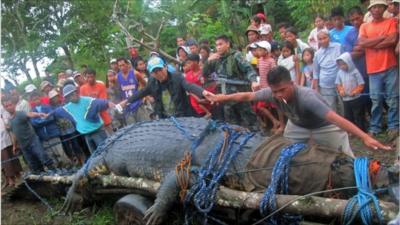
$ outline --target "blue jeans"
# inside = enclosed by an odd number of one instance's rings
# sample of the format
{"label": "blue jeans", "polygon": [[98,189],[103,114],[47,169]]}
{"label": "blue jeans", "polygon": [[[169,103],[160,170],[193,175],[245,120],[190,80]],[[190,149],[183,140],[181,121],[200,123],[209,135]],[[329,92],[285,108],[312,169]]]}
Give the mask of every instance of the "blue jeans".
{"label": "blue jeans", "polygon": [[389,129],[398,130],[399,128],[399,98],[399,76],[395,67],[379,73],[369,74],[370,97],[372,101],[371,115],[369,131],[374,133],[378,133],[382,131],[382,123],[383,103],[384,99],[389,108],[387,113],[388,127]]}
{"label": "blue jeans", "polygon": [[53,165],[53,162],[49,157],[45,151],[37,135],[34,135],[31,142],[27,147],[23,147],[22,150],[23,155],[30,169],[34,172],[39,172],[43,171],[43,166],[48,166],[46,167]]}
{"label": "blue jeans", "polygon": [[93,153],[99,145],[103,143],[106,140],[107,136],[106,132],[101,128],[99,128],[99,129],[91,133],[87,134],[84,135],[86,143],[88,147],[90,152]]}

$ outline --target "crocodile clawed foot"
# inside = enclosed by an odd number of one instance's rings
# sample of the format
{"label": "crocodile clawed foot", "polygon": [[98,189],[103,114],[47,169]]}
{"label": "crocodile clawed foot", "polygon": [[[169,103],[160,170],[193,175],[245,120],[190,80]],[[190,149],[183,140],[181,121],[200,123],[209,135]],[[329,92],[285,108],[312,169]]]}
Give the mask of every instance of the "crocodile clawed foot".
{"label": "crocodile clawed foot", "polygon": [[76,211],[80,209],[82,209],[81,208],[83,204],[83,197],[75,192],[71,191],[72,192],[68,192],[66,199],[60,211],[61,214],[66,215],[71,214]]}
{"label": "crocodile clawed foot", "polygon": [[146,221],[146,225],[156,225],[160,224],[164,215],[164,212],[157,207],[157,204],[155,204],[152,206],[147,210],[143,219]]}

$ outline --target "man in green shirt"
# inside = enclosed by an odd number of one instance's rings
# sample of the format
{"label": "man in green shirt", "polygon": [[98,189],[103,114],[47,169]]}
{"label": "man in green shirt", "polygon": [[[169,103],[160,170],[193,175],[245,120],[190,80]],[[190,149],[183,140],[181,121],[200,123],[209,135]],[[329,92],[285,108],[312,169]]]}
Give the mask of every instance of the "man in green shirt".
{"label": "man in green shirt", "polygon": [[[231,49],[231,43],[229,38],[226,35],[222,35],[216,38],[216,53],[210,55],[210,56],[203,66],[203,75],[209,80],[215,80],[217,83],[217,93],[229,94],[239,92],[243,92],[258,89],[259,85],[257,81],[257,74],[252,67],[249,62],[246,61],[241,52]],[[228,122],[244,126],[250,128],[255,129],[256,116],[254,112],[252,111],[250,103],[246,102],[241,102],[239,103],[226,103],[218,107],[213,113],[216,118],[224,120]]]}

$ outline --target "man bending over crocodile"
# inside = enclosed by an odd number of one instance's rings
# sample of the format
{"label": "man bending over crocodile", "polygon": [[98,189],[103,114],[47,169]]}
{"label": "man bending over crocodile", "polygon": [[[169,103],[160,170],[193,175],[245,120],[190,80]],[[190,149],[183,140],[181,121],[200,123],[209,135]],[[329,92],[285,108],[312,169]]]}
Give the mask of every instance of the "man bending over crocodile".
{"label": "man bending over crocodile", "polygon": [[361,130],[356,126],[331,110],[321,96],[316,92],[308,88],[297,86],[291,81],[289,71],[282,66],[278,66],[270,71],[267,78],[270,88],[266,88],[255,92],[242,92],[226,95],[222,94],[214,95],[208,92],[205,97],[210,101],[215,102],[240,101],[265,101],[274,102],[281,111],[289,118],[283,135],[294,143],[301,142],[307,142],[311,139],[317,144],[341,151],[349,156],[355,158],[349,143],[348,132],[360,138],[366,146],[375,150],[379,149],[390,150],[390,147],[382,144]]}

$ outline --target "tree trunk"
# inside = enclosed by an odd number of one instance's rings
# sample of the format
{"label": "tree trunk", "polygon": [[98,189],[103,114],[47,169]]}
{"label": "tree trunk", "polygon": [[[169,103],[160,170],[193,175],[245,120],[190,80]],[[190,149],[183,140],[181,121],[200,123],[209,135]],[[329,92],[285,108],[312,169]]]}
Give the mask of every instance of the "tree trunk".
{"label": "tree trunk", "polygon": [[33,80],[30,74],[28,69],[26,67],[25,62],[22,66],[21,64],[21,69],[30,83],[33,84]]}
{"label": "tree trunk", "polygon": [[40,73],[37,66],[37,61],[35,57],[31,54],[30,56],[35,72],[36,76],[39,81],[41,81]]}
{"label": "tree trunk", "polygon": [[[283,207],[282,212],[299,214],[309,216],[317,216],[329,218],[340,218],[348,201],[346,200],[325,198],[312,196],[305,197],[294,195],[276,195],[277,208]],[[91,177],[91,184],[96,186],[94,193],[101,194],[114,194],[142,192],[150,195],[155,196],[160,186],[159,182],[152,181],[147,179],[131,177],[123,177],[110,174],[112,175],[98,175]],[[263,196],[263,193],[247,192],[239,191],[228,188],[224,186],[220,186],[217,196],[216,204],[223,207],[255,209],[259,209],[259,203]],[[72,180],[72,176],[47,176],[29,175],[26,179],[31,180],[51,182],[57,184],[62,183],[67,184],[71,184]],[[396,217],[399,208],[393,203],[379,201],[385,224],[392,219]]]}
{"label": "tree trunk", "polygon": [[67,58],[70,69],[73,69],[74,67],[74,65],[71,54],[67,45],[62,45],[64,46],[61,46]]}

